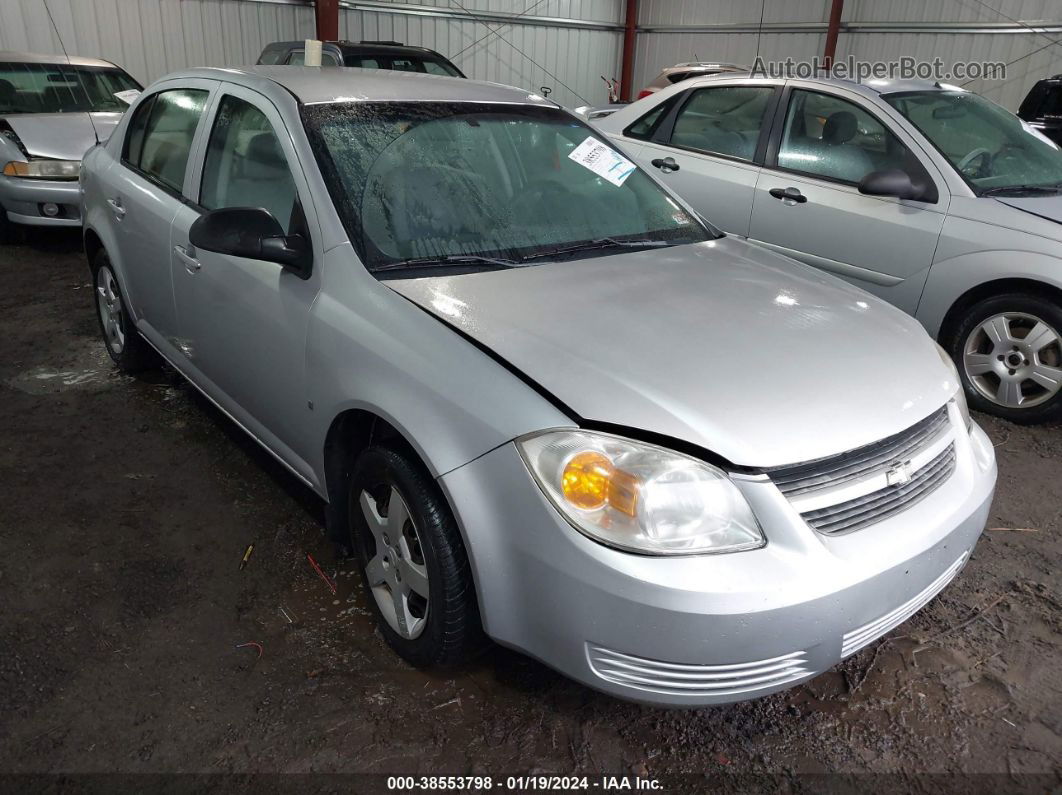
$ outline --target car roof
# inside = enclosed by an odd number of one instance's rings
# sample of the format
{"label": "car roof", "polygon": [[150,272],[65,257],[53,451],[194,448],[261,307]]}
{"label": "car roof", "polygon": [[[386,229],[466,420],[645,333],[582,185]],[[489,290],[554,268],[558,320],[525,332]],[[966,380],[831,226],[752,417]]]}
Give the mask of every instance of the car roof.
{"label": "car roof", "polygon": [[117,67],[114,63],[105,60],[75,56],[68,56],[61,54],[46,54],[0,50],[0,62],[14,63],[70,65],[96,67]]}
{"label": "car roof", "polygon": [[[354,42],[345,40],[326,41],[324,44],[337,46],[344,55],[375,54],[415,55],[441,57],[440,53],[428,48],[404,44],[399,42],[371,41],[364,41]],[[268,49],[297,49],[305,46],[305,40],[275,42],[268,45]]]}
{"label": "car roof", "polygon": [[709,80],[713,81],[743,79],[754,81],[787,79],[830,87],[844,88],[871,97],[910,92],[955,90],[966,91],[960,87],[927,80],[915,79],[869,79],[860,81],[832,76],[821,76],[802,78],[765,77],[761,75],[742,76],[732,73],[727,73],[702,77],[695,77],[676,85],[688,86],[692,81]]}
{"label": "car roof", "polygon": [[227,81],[260,90],[272,84],[280,85],[303,104],[314,104],[347,101],[403,102],[407,101],[504,103],[559,107],[557,104],[527,90],[495,83],[401,71],[339,67],[312,67],[281,65],[256,65],[236,68],[207,67],[195,68],[167,75],[164,80],[204,78]]}
{"label": "car roof", "polygon": [[738,64],[722,62],[686,62],[667,67],[661,71],[668,72],[677,70],[696,69],[714,69],[744,71],[748,70],[749,67]]}

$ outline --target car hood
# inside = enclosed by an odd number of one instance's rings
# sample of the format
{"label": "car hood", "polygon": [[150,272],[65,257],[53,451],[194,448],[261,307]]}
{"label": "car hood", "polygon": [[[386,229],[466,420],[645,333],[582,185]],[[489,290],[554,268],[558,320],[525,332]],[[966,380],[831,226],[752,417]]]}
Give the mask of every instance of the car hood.
{"label": "car hood", "polygon": [[1062,195],[1056,196],[1016,197],[993,197],[999,202],[1008,206],[1039,217],[1062,224]]}
{"label": "car hood", "polygon": [[585,420],[643,430],[693,443],[742,466],[767,467],[816,459],[868,444],[907,428],[944,404],[957,386],[926,333],[915,320],[862,291],[753,244],[726,238],[706,243],[509,270],[384,282],[393,289],[497,354]]}
{"label": "car hood", "polygon": [[67,113],[33,114],[13,114],[0,117],[0,126],[5,124],[13,130],[30,156],[51,159],[80,161],[87,150],[97,142],[97,135],[100,142],[105,142],[121,118],[121,113],[100,113],[73,112]]}

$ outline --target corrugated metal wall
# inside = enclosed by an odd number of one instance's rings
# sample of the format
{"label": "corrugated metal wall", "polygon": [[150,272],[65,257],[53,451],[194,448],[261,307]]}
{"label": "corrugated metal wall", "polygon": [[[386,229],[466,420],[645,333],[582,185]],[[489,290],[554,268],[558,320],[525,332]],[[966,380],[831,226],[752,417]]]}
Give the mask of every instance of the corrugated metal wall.
{"label": "corrugated metal wall", "polygon": [[[536,5],[532,0],[465,0],[459,4],[473,14],[484,12],[522,15],[519,24],[508,21],[477,22],[449,0],[420,0],[415,3],[392,3],[393,10],[377,8],[384,4],[350,2],[341,12],[340,35],[351,40],[372,39],[394,40],[429,47],[449,56],[470,78],[499,82],[538,91],[544,86],[551,88],[550,98],[568,107],[607,102],[607,90],[601,76],[618,77],[622,43],[619,0],[544,0]],[[411,6],[441,11],[439,15],[412,14]],[[592,27],[561,25],[556,19],[576,20]]]}
{"label": "corrugated metal wall", "polygon": [[[767,60],[783,59],[790,56],[798,60],[809,59],[822,52],[823,35],[819,30],[801,31],[806,23],[825,23],[829,12],[830,0],[770,0],[763,6],[764,33],[759,37],[755,31],[759,25],[760,3],[743,0],[642,0],[638,24],[651,29],[639,34],[635,67],[635,85],[638,90],[652,81],[662,68],[684,61],[709,60],[752,65],[758,52]],[[713,30],[683,30],[684,27],[717,28]]]}
{"label": "corrugated metal wall", "polygon": [[[906,56],[928,61],[938,57],[947,65],[966,60],[1011,62],[1006,81],[977,81],[966,86],[1015,111],[1032,84],[1041,77],[1062,72],[1062,46],[1049,44],[1049,39],[1062,40],[1062,33],[1013,32],[1014,21],[1062,23],[1062,3],[1057,0],[991,0],[983,5],[976,0],[847,0],[836,55],[870,61],[884,61]],[[662,67],[682,61],[700,59],[752,64],[756,56],[760,3],[738,0],[643,0],[638,24],[649,29],[639,35],[635,75],[638,89],[652,80]],[[764,33],[758,43],[760,55],[769,60],[807,60],[822,53],[831,0],[768,0],[764,7]],[[934,25],[958,30],[930,30]]]}
{"label": "corrugated metal wall", "polygon": [[[118,63],[145,84],[169,72],[193,65],[231,66],[255,62],[265,43],[281,39],[296,39],[315,35],[314,10],[308,5],[236,0],[48,0],[48,5],[69,54],[102,58]],[[0,48],[59,54],[62,49],[41,0],[0,0]]]}
{"label": "corrugated metal wall", "polygon": [[838,57],[845,57],[850,53],[863,60],[881,60],[902,54],[925,60],[938,57],[946,64],[968,60],[1005,62],[1010,64],[1006,81],[989,80],[973,82],[965,86],[1015,111],[1032,85],[1041,78],[1062,72],[1062,46],[1049,44],[1050,39],[1062,41],[1062,33],[1044,34],[1007,31],[1003,26],[1010,26],[1012,19],[1028,23],[1045,22],[1062,25],[1062,3],[1057,0],[989,0],[986,7],[973,0],[944,0],[940,2],[925,2],[921,0],[846,0],[845,21],[853,23],[906,23],[914,27],[919,23],[958,23],[962,25],[1000,25],[994,33],[935,33],[915,31],[870,33],[864,32],[841,33],[838,44]]}
{"label": "corrugated metal wall", "polygon": [[[551,98],[569,106],[606,102],[606,88],[599,76],[617,77],[621,55],[620,8],[619,0],[483,0],[462,0],[459,5],[445,0],[413,0],[409,2],[347,2],[341,12],[341,36],[351,39],[392,39],[432,48],[452,57],[470,77],[518,85],[537,91],[544,85],[552,88]],[[314,36],[314,10],[309,4],[242,0],[47,0],[65,44],[71,54],[101,57],[117,62],[145,84],[176,69],[200,65],[225,66],[254,63],[266,42]],[[0,0],[0,49],[61,53],[61,48],[41,0]],[[468,16],[461,6],[474,14],[524,15],[518,23],[504,20],[485,24]]]}
{"label": "corrugated metal wall", "polygon": [[[624,0],[344,0],[340,34],[351,39],[394,39],[439,50],[450,57],[471,77],[518,85],[534,90],[550,86],[553,98],[568,106],[603,103],[607,95],[600,76],[617,77],[620,70]],[[47,0],[69,52],[118,61],[145,84],[172,70],[195,65],[236,65],[255,61],[265,42],[313,36],[315,15],[309,3],[256,0]],[[1062,71],[1062,46],[1051,45],[1043,34],[1006,31],[1012,20],[1062,23],[1061,0],[991,0],[987,7],[974,0],[847,0],[837,56],[879,61],[905,55],[928,60],[939,55],[946,63],[970,59],[1011,62],[1008,80],[976,82],[968,86],[1014,110],[1037,78]],[[766,58],[807,60],[822,52],[830,0],[767,0],[764,9],[764,34],[758,37],[759,4],[749,0],[642,0],[635,68],[635,89],[645,86],[664,67],[683,60],[707,59],[751,64],[758,50]],[[41,0],[0,0],[0,48],[57,52],[61,49]],[[933,25],[974,25],[978,29],[953,32],[926,30]],[[486,24],[468,15],[492,14]],[[1062,40],[1062,31],[1047,36]]]}

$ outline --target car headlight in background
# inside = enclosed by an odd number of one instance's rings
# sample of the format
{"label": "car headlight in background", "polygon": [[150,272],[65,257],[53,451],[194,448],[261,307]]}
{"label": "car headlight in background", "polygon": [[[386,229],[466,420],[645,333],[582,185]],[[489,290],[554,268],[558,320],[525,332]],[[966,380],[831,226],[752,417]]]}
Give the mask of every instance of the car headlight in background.
{"label": "car headlight in background", "polygon": [[517,440],[517,445],[534,478],[557,509],[582,533],[601,543],[628,551],[654,555],[684,555],[729,552],[759,548],[766,542],[747,501],[723,471],[701,461],[666,449],[619,437],[594,432],[565,430],[540,433]]}
{"label": "car headlight in background", "polygon": [[973,422],[970,414],[963,384],[956,365],[945,349],[937,343],[936,347],[942,360],[953,375],[958,387],[953,399],[963,419],[966,428],[968,432],[972,430]]}
{"label": "car headlight in background", "polygon": [[8,162],[3,168],[2,173],[6,176],[35,179],[73,180],[78,178],[80,169],[80,161],[44,160],[33,160],[28,162],[16,161]]}

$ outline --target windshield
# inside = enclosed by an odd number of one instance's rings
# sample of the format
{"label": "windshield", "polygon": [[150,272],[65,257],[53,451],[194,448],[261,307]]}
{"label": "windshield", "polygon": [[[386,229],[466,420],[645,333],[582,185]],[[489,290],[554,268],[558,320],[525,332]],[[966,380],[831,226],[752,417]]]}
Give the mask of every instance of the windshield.
{"label": "windshield", "polygon": [[882,97],[914,124],[951,163],[973,189],[979,193],[1019,189],[1054,188],[1062,183],[1062,151],[1041,134],[1001,107],[975,94],[956,91],[931,91],[888,95]]}
{"label": "windshield", "polygon": [[[714,235],[651,180],[582,123],[557,109],[471,103],[351,103],[308,106],[304,111],[307,129],[336,205],[365,264],[372,270],[410,260],[477,257],[522,264],[599,255],[611,248],[695,243]],[[608,172],[601,164],[607,159],[614,169]]]}
{"label": "windshield", "polygon": [[142,88],[127,74],[118,68],[73,66],[64,64],[12,63],[0,62],[0,114],[80,112],[124,112],[129,103],[115,97],[117,93]]}

